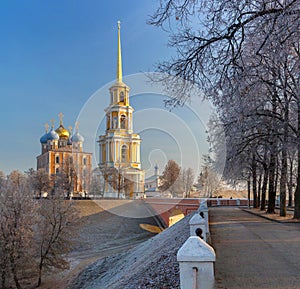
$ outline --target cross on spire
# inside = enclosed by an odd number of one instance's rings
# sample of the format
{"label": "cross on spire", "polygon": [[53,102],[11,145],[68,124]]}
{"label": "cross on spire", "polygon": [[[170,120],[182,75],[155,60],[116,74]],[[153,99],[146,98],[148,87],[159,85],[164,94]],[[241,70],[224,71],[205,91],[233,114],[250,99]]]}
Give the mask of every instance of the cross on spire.
{"label": "cross on spire", "polygon": [[45,125],[46,134],[48,132],[49,128],[49,124],[47,123],[45,123],[44,127]]}
{"label": "cross on spire", "polygon": [[64,124],[63,123],[63,118],[64,116],[62,112],[61,111],[58,115],[60,120],[60,125]]}
{"label": "cross on spire", "polygon": [[51,126],[53,129],[54,127],[55,120],[53,119],[50,120]]}
{"label": "cross on spire", "polygon": [[77,121],[76,120],[75,125],[76,132],[78,132],[79,128],[79,122]]}

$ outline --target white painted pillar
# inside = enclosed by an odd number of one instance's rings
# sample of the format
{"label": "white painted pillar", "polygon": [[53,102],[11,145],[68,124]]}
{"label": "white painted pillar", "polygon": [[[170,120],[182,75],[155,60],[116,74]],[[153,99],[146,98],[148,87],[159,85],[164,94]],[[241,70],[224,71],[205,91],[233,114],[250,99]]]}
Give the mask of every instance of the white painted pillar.
{"label": "white painted pillar", "polygon": [[204,218],[206,223],[206,240],[209,240],[210,233],[209,228],[209,218],[208,211],[207,200],[205,200],[201,199],[200,205],[198,211],[200,213],[202,212],[204,214]]}
{"label": "white painted pillar", "polygon": [[137,158],[136,158],[138,163],[140,163],[140,144],[138,141],[137,144],[136,148],[137,154]]}
{"label": "white painted pillar", "polygon": [[192,218],[191,218],[189,222],[190,228],[190,236],[196,236],[196,229],[199,228],[202,230],[202,236],[204,241],[208,241],[207,240],[206,232],[207,234],[206,225],[206,220],[200,216],[200,215],[197,211]]}
{"label": "white painted pillar", "polygon": [[109,158],[110,152],[109,143],[107,140],[106,145],[106,162],[109,162]]}
{"label": "white painted pillar", "polygon": [[99,163],[100,165],[103,161],[102,160],[102,143],[99,143]]}
{"label": "white painted pillar", "polygon": [[214,264],[216,257],[214,249],[210,246],[203,240],[196,236],[191,236],[182,246],[179,250],[177,254],[177,261],[179,262],[180,274],[180,288],[183,289],[212,289],[214,286]]}

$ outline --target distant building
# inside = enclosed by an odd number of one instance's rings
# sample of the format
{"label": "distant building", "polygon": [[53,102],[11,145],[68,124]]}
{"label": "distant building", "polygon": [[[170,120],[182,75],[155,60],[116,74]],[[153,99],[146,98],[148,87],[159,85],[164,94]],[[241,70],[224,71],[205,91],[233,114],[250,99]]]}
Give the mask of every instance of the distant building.
{"label": "distant building", "polygon": [[120,22],[118,22],[118,46],[117,69],[116,82],[109,88],[110,96],[110,105],[105,109],[106,115],[106,130],[104,135],[99,136],[99,167],[105,180],[104,197],[127,197],[132,198],[137,197],[144,193],[144,172],[141,168],[140,153],[140,146],[141,140],[139,135],[133,132],[133,113],[134,109],[130,106],[129,99],[129,92],[130,88],[122,81],[122,60],[121,51],[120,28]]}
{"label": "distant building", "polygon": [[158,196],[159,188],[159,187],[161,184],[160,176],[159,173],[159,169],[157,165],[157,163],[154,168],[154,175],[151,176],[145,179],[145,190],[146,196]]}
{"label": "distant building", "polygon": [[63,125],[63,116],[61,112],[59,115],[60,119],[60,126],[54,131],[54,120],[52,120],[52,126],[50,130],[48,125],[46,125],[46,133],[40,138],[41,148],[41,154],[37,158],[37,169],[43,168],[48,173],[52,183],[53,191],[59,188],[67,195],[74,195],[79,194],[84,195],[89,192],[92,161],[91,158],[93,153],[84,152],[83,149],[84,138],[79,132],[77,123],[75,133],[71,136],[71,129],[67,130]]}

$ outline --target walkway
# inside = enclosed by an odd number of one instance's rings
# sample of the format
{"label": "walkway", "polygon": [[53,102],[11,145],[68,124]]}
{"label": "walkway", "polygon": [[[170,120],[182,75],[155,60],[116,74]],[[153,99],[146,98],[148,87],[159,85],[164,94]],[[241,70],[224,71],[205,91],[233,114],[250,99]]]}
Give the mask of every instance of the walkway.
{"label": "walkway", "polygon": [[300,223],[295,223],[283,224],[267,220],[243,211],[237,208],[230,208],[210,208],[210,228],[212,240],[212,244],[216,251],[217,259],[215,266],[216,276],[216,283],[215,288],[240,289],[268,289],[273,288],[287,289],[300,288]]}

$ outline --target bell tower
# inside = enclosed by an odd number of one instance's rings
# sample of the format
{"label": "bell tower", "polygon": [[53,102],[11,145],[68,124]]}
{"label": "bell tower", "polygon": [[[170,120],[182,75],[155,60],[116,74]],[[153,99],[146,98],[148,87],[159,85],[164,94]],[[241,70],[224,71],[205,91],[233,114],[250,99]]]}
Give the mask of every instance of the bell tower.
{"label": "bell tower", "polygon": [[[120,21],[118,21],[118,33],[117,66],[116,81],[109,89],[110,105],[105,109],[106,117],[106,130],[104,135],[99,136],[99,166],[102,171],[107,171],[103,174],[105,178],[113,178],[112,174],[118,173],[119,175],[122,170],[122,178],[125,178],[130,185],[122,188],[122,194],[127,197],[132,196],[143,192],[144,182],[144,172],[141,168],[140,155],[140,146],[141,140],[138,134],[133,133],[133,113],[134,109],[130,106],[129,97],[130,88],[123,82],[122,75],[122,61],[121,46],[120,25]],[[120,188],[118,188],[118,197],[120,194]],[[113,196],[113,192],[110,192],[109,196]]]}

